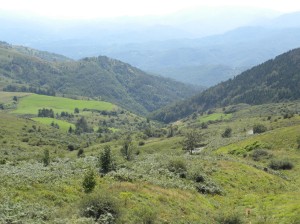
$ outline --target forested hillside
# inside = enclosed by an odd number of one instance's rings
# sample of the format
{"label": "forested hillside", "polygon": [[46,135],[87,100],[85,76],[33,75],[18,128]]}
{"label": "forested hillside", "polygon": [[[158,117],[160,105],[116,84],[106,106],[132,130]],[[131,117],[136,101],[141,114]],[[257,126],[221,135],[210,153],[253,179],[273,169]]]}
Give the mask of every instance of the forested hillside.
{"label": "forested hillside", "polygon": [[55,93],[66,94],[74,96],[85,96],[113,102],[122,106],[132,111],[143,114],[157,109],[167,104],[187,97],[193,95],[196,91],[194,88],[172,80],[156,76],[149,75],[142,71],[120,61],[101,56],[99,57],[87,58],[77,61],[73,61],[67,58],[53,54],[22,47],[16,47],[5,43],[0,43],[0,86],[6,91],[28,91],[52,95]]}
{"label": "forested hillside", "polygon": [[290,100],[295,100],[300,98],[300,49],[295,49],[266,62],[242,73],[234,78],[210,88],[188,100],[167,107],[153,113],[152,118],[166,122],[174,121],[189,115],[197,111],[204,111],[211,108],[224,106],[241,103],[246,103],[252,105],[257,105],[266,103],[287,101]]}

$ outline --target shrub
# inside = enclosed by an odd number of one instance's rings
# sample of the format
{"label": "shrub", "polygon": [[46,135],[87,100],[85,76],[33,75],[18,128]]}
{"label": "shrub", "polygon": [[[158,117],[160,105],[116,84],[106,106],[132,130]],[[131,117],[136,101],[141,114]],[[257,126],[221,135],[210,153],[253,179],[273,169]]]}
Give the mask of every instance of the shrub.
{"label": "shrub", "polygon": [[203,129],[207,129],[208,128],[208,124],[204,122],[201,123],[201,128]]}
{"label": "shrub", "polygon": [[138,145],[141,146],[145,145],[145,142],[143,141],[139,141]]}
{"label": "shrub", "polygon": [[207,178],[205,174],[202,174],[200,170],[192,170],[194,171],[190,171],[188,175],[188,178],[192,180],[197,183],[204,182],[205,182],[205,181]]}
{"label": "shrub", "polygon": [[89,193],[92,192],[96,185],[95,172],[91,169],[89,169],[85,175],[84,178],[82,185],[85,193]]}
{"label": "shrub", "polygon": [[0,159],[0,165],[2,165],[6,164],[6,159]]}
{"label": "shrub", "polygon": [[44,166],[48,166],[50,163],[50,154],[48,149],[46,149],[44,150],[44,154],[42,160],[42,161],[44,165]]}
{"label": "shrub", "polygon": [[221,188],[214,183],[212,182],[208,182],[204,183],[196,183],[195,186],[196,190],[200,193],[205,194],[217,195],[215,194],[221,195],[222,193],[222,192]]}
{"label": "shrub", "polygon": [[272,155],[266,150],[262,149],[255,149],[252,154],[252,157],[254,161],[258,161],[264,158],[268,158]]}
{"label": "shrub", "polygon": [[81,149],[79,149],[77,153],[77,157],[84,157],[84,151],[81,147]]}
{"label": "shrub", "polygon": [[266,131],[267,131],[267,129],[264,125],[260,124],[256,124],[255,126],[254,124],[253,131],[254,134],[258,133],[262,133]]}
{"label": "shrub", "polygon": [[294,166],[290,161],[282,160],[272,160],[269,165],[270,168],[274,170],[289,170],[293,168]]}
{"label": "shrub", "polygon": [[170,161],[169,160],[168,169],[170,171],[178,174],[182,177],[185,176],[187,169],[186,165],[184,161],[180,159],[175,159]]}
{"label": "shrub", "polygon": [[92,194],[94,195],[89,195],[84,198],[80,203],[80,215],[84,217],[91,218],[92,218],[98,223],[107,223],[111,224],[116,222],[120,214],[118,203],[110,194],[96,194],[98,195]]}
{"label": "shrub", "polygon": [[232,133],[232,129],[230,128],[226,128],[223,134],[222,135],[223,138],[230,138]]}
{"label": "shrub", "polygon": [[68,146],[68,150],[71,151],[75,150],[75,146],[73,144],[69,144]]}

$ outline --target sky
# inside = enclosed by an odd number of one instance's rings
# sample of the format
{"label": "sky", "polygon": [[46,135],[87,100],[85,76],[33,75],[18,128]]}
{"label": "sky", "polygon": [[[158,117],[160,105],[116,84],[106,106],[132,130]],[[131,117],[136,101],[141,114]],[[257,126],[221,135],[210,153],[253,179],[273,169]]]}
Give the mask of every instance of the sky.
{"label": "sky", "polygon": [[21,13],[25,15],[33,15],[44,16],[49,18],[70,19],[83,19],[106,18],[126,16],[163,15],[190,8],[210,6],[214,7],[223,6],[237,6],[250,7],[265,8],[286,13],[296,11],[300,11],[300,1],[296,0],[0,0],[0,9],[3,10],[16,13]]}

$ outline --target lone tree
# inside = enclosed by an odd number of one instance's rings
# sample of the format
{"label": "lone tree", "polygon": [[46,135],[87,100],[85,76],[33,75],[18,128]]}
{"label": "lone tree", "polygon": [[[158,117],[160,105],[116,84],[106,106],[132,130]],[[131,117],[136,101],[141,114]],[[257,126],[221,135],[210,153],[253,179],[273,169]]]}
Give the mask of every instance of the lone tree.
{"label": "lone tree", "polygon": [[100,171],[101,173],[105,174],[113,170],[113,164],[111,152],[110,146],[106,145],[103,152],[101,152],[99,159],[100,167]]}
{"label": "lone tree", "polygon": [[50,154],[48,149],[46,149],[45,148],[44,153],[42,160],[45,167],[49,165],[50,163]]}
{"label": "lone tree", "polygon": [[82,185],[85,193],[89,193],[92,192],[96,185],[95,172],[90,168],[86,173],[84,177]]}
{"label": "lone tree", "polygon": [[132,139],[130,135],[128,135],[124,138],[123,143],[123,145],[120,151],[121,151],[121,153],[124,157],[126,160],[130,161],[132,159],[134,150],[135,150],[135,147],[133,143]]}
{"label": "lone tree", "polygon": [[86,132],[90,133],[91,132],[94,130],[92,129],[88,126],[88,124],[85,118],[86,117],[81,117],[76,123],[75,125],[76,127],[75,132],[76,134],[80,134]]}
{"label": "lone tree", "polygon": [[185,137],[183,141],[182,142],[183,150],[189,151],[191,155],[193,152],[193,151],[202,140],[202,135],[200,133],[193,129],[194,130],[190,130],[185,133],[184,136]]}

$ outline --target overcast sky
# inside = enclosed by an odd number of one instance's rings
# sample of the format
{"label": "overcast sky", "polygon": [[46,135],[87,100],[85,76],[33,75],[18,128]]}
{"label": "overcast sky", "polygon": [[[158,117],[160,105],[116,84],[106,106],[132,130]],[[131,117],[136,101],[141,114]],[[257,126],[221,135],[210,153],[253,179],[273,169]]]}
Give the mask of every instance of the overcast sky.
{"label": "overcast sky", "polygon": [[271,9],[282,12],[287,12],[300,11],[300,0],[0,0],[0,9],[21,13],[28,15],[40,15],[52,18],[79,19],[88,19],[106,17],[131,16],[152,15],[160,15],[167,14],[185,9],[206,6],[238,6],[264,8]]}

